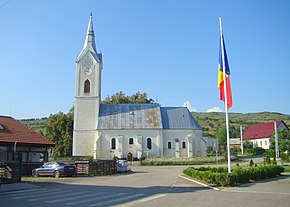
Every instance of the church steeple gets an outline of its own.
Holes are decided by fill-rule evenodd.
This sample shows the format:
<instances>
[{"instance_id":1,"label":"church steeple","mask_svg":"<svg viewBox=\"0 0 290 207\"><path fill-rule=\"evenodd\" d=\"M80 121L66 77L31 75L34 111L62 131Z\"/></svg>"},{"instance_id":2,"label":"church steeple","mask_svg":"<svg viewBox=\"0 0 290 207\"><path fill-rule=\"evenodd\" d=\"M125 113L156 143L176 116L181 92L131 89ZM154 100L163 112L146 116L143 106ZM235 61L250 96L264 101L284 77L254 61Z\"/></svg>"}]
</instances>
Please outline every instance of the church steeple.
<instances>
[{"instance_id":1,"label":"church steeple","mask_svg":"<svg viewBox=\"0 0 290 207\"><path fill-rule=\"evenodd\" d=\"M92 17L92 13L90 13L90 17L88 26L87 30L86 37L84 44L84 48L82 49L85 49L87 47L92 47L96 53L97 49L96 51L95 39L93 27Z\"/></svg>"}]
</instances>

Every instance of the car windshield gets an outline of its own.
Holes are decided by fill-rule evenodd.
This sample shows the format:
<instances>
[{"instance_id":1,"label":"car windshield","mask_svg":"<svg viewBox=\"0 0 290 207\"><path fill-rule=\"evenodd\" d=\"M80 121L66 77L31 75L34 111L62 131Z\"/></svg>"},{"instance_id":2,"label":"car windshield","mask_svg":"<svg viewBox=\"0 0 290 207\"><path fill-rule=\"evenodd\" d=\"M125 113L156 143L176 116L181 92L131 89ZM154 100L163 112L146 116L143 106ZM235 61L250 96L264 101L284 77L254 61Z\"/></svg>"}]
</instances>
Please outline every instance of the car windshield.
<instances>
[{"instance_id":1,"label":"car windshield","mask_svg":"<svg viewBox=\"0 0 290 207\"><path fill-rule=\"evenodd\" d=\"M56 163L60 166L65 166L69 164L61 162L60 162Z\"/></svg>"}]
</instances>

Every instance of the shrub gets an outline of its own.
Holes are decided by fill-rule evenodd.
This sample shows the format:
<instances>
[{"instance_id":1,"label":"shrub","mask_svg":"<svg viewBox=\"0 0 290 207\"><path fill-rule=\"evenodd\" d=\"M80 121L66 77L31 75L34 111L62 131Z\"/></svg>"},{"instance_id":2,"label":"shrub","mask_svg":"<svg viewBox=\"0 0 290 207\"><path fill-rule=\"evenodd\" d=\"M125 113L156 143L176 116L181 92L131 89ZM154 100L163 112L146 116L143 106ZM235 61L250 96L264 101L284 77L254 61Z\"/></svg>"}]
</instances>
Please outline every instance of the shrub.
<instances>
[{"instance_id":1,"label":"shrub","mask_svg":"<svg viewBox=\"0 0 290 207\"><path fill-rule=\"evenodd\" d=\"M253 166L254 164L253 160L251 159L249 163L249 166Z\"/></svg>"},{"instance_id":2,"label":"shrub","mask_svg":"<svg viewBox=\"0 0 290 207\"><path fill-rule=\"evenodd\" d=\"M284 170L285 169L281 166L273 165L265 165L261 166L255 166L243 168L242 167L238 167L233 169L231 174L227 174L227 168L208 168L210 167L205 168L205 167L198 169L196 169L192 167L187 168L184 172L186 175L196 179L201 180L214 185L222 185L220 186L233 185L239 183L246 183L250 181L251 180L259 180L271 178L281 174Z\"/></svg>"},{"instance_id":3,"label":"shrub","mask_svg":"<svg viewBox=\"0 0 290 207\"><path fill-rule=\"evenodd\" d=\"M289 162L289 155L285 153L281 153L281 160L285 162Z\"/></svg>"},{"instance_id":4,"label":"shrub","mask_svg":"<svg viewBox=\"0 0 290 207\"><path fill-rule=\"evenodd\" d=\"M253 148L253 155L261 155L265 153L265 149L264 149L260 147L257 147Z\"/></svg>"}]
</instances>

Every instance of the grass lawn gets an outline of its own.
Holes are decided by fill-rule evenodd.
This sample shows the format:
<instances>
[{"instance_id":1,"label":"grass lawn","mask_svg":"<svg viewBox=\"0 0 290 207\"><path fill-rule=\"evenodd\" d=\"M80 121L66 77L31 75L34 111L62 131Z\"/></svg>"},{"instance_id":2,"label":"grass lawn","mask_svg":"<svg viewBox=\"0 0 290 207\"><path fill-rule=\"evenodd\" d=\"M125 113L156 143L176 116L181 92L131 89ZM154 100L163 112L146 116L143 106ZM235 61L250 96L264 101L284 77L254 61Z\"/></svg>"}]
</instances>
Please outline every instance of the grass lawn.
<instances>
[{"instance_id":1,"label":"grass lawn","mask_svg":"<svg viewBox=\"0 0 290 207\"><path fill-rule=\"evenodd\" d=\"M284 172L290 172L290 165L286 166L282 166L284 167Z\"/></svg>"}]
</instances>

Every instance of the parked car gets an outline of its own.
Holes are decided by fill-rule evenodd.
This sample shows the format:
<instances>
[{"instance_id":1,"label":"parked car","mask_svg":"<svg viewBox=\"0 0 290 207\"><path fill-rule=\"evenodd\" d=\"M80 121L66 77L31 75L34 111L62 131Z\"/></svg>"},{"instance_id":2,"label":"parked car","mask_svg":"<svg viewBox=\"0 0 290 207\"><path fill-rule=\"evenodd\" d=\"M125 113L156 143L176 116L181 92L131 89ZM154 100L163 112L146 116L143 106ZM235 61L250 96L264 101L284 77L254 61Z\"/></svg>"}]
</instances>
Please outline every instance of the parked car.
<instances>
[{"instance_id":1,"label":"parked car","mask_svg":"<svg viewBox=\"0 0 290 207\"><path fill-rule=\"evenodd\" d=\"M53 176L57 178L58 178L61 176L72 176L76 174L75 166L71 165L67 164L69 163L59 162L46 162L48 163L44 163L44 164L42 167L38 168L32 170L32 175L36 177L41 176Z\"/></svg>"}]
</instances>

